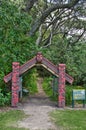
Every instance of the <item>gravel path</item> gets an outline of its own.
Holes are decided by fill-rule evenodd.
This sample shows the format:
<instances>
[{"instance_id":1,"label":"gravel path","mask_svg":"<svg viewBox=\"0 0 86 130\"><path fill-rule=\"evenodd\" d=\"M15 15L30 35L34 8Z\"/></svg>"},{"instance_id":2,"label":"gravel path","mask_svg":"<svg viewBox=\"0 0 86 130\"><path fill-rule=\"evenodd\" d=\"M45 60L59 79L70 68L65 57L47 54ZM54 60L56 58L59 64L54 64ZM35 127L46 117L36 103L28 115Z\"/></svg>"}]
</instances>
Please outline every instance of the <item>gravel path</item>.
<instances>
[{"instance_id":1,"label":"gravel path","mask_svg":"<svg viewBox=\"0 0 86 130\"><path fill-rule=\"evenodd\" d=\"M25 103L20 106L19 105L19 109L24 111L25 113L29 115L29 116L21 121L18 122L18 127L22 127L27 128L31 130L57 130L57 129L53 123L52 123L50 119L49 112L54 111L52 110L56 110L56 108L57 108L55 103L49 100L49 99L44 92L42 88L42 79L38 79L38 93L35 95L30 97L26 102L27 103Z\"/></svg>"}]
</instances>

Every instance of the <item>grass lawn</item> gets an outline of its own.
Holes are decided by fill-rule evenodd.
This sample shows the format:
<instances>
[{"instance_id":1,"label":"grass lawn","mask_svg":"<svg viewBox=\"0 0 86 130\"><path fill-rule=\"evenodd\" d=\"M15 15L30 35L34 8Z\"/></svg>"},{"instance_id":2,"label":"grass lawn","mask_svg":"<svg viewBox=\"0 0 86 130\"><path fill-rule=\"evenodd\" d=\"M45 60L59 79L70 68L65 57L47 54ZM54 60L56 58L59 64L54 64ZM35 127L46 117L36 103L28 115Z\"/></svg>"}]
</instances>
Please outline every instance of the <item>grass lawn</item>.
<instances>
[{"instance_id":1,"label":"grass lawn","mask_svg":"<svg viewBox=\"0 0 86 130\"><path fill-rule=\"evenodd\" d=\"M55 111L50 114L51 116L51 118L56 125L58 129L59 127L59 130L86 130L86 110L57 110Z\"/></svg>"},{"instance_id":2,"label":"grass lawn","mask_svg":"<svg viewBox=\"0 0 86 130\"><path fill-rule=\"evenodd\" d=\"M26 116L23 111L17 110L9 110L11 111L4 112L0 112L0 130L27 130L24 128L19 128L16 126L16 122L19 120L21 120L26 117ZM14 128L14 126L15 126L15 127Z\"/></svg>"}]
</instances>

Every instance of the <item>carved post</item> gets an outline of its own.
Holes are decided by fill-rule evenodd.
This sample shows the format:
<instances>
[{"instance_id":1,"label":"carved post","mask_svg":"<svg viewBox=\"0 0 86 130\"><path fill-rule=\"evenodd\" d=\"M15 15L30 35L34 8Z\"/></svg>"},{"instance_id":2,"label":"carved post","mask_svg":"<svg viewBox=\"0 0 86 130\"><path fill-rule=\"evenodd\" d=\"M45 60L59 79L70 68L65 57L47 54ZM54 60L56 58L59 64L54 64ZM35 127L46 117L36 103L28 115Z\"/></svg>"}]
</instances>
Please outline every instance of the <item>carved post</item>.
<instances>
[{"instance_id":1,"label":"carved post","mask_svg":"<svg viewBox=\"0 0 86 130\"><path fill-rule=\"evenodd\" d=\"M59 73L58 86L58 107L62 107L61 108L65 107L65 64L59 64Z\"/></svg>"},{"instance_id":2,"label":"carved post","mask_svg":"<svg viewBox=\"0 0 86 130\"><path fill-rule=\"evenodd\" d=\"M13 62L12 67L13 71L12 72L12 98L11 103L12 107L17 107L18 102L19 98L18 100L19 97L18 95L19 85L19 63L17 62Z\"/></svg>"}]
</instances>

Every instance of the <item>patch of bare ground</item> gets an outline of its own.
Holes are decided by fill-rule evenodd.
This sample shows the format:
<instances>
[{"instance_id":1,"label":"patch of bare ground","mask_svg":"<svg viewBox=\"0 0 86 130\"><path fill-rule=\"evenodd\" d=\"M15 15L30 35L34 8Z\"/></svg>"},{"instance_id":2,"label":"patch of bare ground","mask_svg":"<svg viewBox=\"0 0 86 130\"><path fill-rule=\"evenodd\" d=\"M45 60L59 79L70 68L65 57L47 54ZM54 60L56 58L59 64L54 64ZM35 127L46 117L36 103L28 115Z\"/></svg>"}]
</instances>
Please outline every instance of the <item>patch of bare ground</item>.
<instances>
[{"instance_id":1,"label":"patch of bare ground","mask_svg":"<svg viewBox=\"0 0 86 130\"><path fill-rule=\"evenodd\" d=\"M51 121L49 114L51 111L56 110L57 106L56 108L56 103L49 100L49 99L44 92L42 88L42 81L43 81L40 77L37 82L38 89L38 93L33 96L30 96L28 100L24 103L22 104L18 107L19 109L24 111L26 115L27 113L28 117L28 118L23 119L23 120L18 122L18 124L17 124L19 128L22 127L32 130L57 130L57 129L53 123Z\"/></svg>"},{"instance_id":2,"label":"patch of bare ground","mask_svg":"<svg viewBox=\"0 0 86 130\"><path fill-rule=\"evenodd\" d=\"M0 107L0 112L6 112L10 110L15 110L13 108L9 106L10 107L7 106L5 107Z\"/></svg>"}]
</instances>

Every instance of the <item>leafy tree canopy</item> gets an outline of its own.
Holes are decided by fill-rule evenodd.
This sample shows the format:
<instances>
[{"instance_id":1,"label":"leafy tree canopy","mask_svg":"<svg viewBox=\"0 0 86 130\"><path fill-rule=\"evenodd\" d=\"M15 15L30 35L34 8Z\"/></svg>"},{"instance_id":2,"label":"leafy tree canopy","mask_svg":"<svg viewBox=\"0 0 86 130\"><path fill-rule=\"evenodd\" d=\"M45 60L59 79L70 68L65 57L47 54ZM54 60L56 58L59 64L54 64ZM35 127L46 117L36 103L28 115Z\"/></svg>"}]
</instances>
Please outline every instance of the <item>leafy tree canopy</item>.
<instances>
[{"instance_id":1,"label":"leafy tree canopy","mask_svg":"<svg viewBox=\"0 0 86 130\"><path fill-rule=\"evenodd\" d=\"M11 71L11 65L13 61L17 61L21 63L22 64L24 63L35 55L38 50L42 51L44 55L45 56L56 64L60 63L64 63L67 64L67 71L74 77L77 84L85 84L86 82L86 74L85 70L86 60L86 43L85 39L86 33L86 22L85 15L86 17L86 12L85 8L86 8L85 2L80 2L80 0L69 0L65 3L64 0L56 0L58 1L52 0L15 0L17 1L11 0L1 0L0 3L0 52L1 56L0 61L0 79L1 85L2 87L2 82L4 75L5 75Z\"/></svg>"},{"instance_id":2,"label":"leafy tree canopy","mask_svg":"<svg viewBox=\"0 0 86 130\"><path fill-rule=\"evenodd\" d=\"M73 45L77 42L84 36L86 36L86 2L83 0L65 0L67 1L61 0L26 0L26 6L25 11L26 11L34 17L35 19L32 24L31 28L32 29L28 32L30 36L33 36L37 31L38 33L38 38L36 42L37 45L42 47L46 47L50 45L51 45L53 37L56 35L57 37L60 33L63 37L62 37L64 40L65 36L69 41L68 43Z\"/></svg>"},{"instance_id":3,"label":"leafy tree canopy","mask_svg":"<svg viewBox=\"0 0 86 130\"><path fill-rule=\"evenodd\" d=\"M27 36L28 31L30 28L30 24L32 20L32 17L26 13L25 12L21 13L20 7L20 3L18 4L13 1L9 0L2 0L0 3L0 57L0 80L1 84L4 76L5 75L11 71L12 62L15 61L17 61L21 63L22 65L26 61L32 57L33 57L34 51L35 50L36 52L36 47L34 42L36 38L36 35L32 37L34 38L28 38L28 34Z\"/></svg>"}]
</instances>

